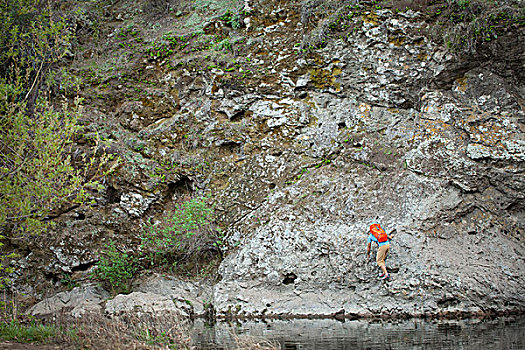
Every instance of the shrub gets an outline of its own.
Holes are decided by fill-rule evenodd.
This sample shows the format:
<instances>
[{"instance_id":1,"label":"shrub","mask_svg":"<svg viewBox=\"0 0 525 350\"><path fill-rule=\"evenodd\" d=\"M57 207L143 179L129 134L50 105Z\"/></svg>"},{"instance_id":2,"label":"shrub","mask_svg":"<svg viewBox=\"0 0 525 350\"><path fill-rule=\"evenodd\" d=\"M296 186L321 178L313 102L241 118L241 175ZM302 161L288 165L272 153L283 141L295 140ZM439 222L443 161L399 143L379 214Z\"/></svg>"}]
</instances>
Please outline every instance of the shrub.
<instances>
[{"instance_id":1,"label":"shrub","mask_svg":"<svg viewBox=\"0 0 525 350\"><path fill-rule=\"evenodd\" d=\"M97 265L97 269L94 274L96 278L102 281L105 287L109 289L113 294L124 293L129 293L132 279L136 271L138 270L137 259L133 256L119 250L113 241L110 241L105 247Z\"/></svg>"},{"instance_id":2,"label":"shrub","mask_svg":"<svg viewBox=\"0 0 525 350\"><path fill-rule=\"evenodd\" d=\"M173 270L179 269L186 272L197 272L200 264L209 262L221 254L222 238L222 232L214 225L214 210L206 202L204 198L189 200L177 205L175 209L162 218L159 222L147 226L141 238L141 248L148 264L152 266L163 266Z\"/></svg>"},{"instance_id":3,"label":"shrub","mask_svg":"<svg viewBox=\"0 0 525 350\"><path fill-rule=\"evenodd\" d=\"M50 103L50 93L57 85L65 83L64 78L71 78L67 72L62 72L60 82L56 81L58 75L53 73L60 63L70 55L72 34L71 21L52 9L56 2L44 0L13 0L0 3L0 230L7 239L18 239L45 232L51 222L50 218L58 215L72 206L84 203L88 200L87 190L91 188L100 189L101 185L96 181L109 173L103 171L107 157L85 159L75 166L71 158L74 139L81 131L78 121L81 109L81 101L77 98L72 106L64 105L57 108ZM0 274L7 275L11 272L0 264ZM0 257L3 261L13 256L8 254ZM96 141L94 147L100 146ZM66 84L71 87L77 84ZM6 277L0 277L1 282Z\"/></svg>"}]
</instances>

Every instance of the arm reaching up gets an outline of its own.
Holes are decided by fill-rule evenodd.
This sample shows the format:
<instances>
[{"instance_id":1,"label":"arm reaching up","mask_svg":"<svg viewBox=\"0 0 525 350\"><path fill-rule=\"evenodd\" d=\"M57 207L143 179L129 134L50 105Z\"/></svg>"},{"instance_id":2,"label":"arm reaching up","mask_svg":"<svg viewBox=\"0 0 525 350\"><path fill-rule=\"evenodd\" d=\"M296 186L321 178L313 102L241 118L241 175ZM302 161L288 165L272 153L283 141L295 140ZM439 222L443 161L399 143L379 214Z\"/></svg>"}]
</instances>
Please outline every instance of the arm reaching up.
<instances>
[{"instance_id":1,"label":"arm reaching up","mask_svg":"<svg viewBox=\"0 0 525 350\"><path fill-rule=\"evenodd\" d=\"M397 229L395 229L388 234L388 239L391 240L394 238L394 233L396 233Z\"/></svg>"}]
</instances>

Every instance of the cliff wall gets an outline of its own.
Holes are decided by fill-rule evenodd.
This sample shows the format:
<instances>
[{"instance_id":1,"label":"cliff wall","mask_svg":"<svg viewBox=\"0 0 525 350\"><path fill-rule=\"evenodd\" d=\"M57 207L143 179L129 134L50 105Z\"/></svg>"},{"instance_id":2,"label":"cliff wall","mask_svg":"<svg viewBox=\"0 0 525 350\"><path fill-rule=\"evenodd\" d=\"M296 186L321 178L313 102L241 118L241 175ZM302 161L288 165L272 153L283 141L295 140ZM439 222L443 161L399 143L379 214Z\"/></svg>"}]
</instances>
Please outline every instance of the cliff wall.
<instances>
[{"instance_id":1,"label":"cliff wall","mask_svg":"<svg viewBox=\"0 0 525 350\"><path fill-rule=\"evenodd\" d=\"M459 19L462 9L439 2L421 2L420 7L406 8L401 3L321 1L240 1L225 18L226 4L211 1L181 2L166 12L148 11L141 3L122 1L103 8L84 9L85 21L78 24L81 34L93 17L101 19L98 45L81 36L79 53L71 68L86 79L81 92L85 100L86 124L106 137L108 149L125 160L118 173L108 179L103 192L94 194L96 206L76 208L61 215L55 234L42 246L30 242L20 266L38 266L32 275L19 283L39 295L64 275L82 282L98 259L98 249L111 238L131 251L146 220L156 218L187 196L210 195L228 243L218 271L220 280L204 289L218 316L308 316L384 314L407 315L524 310L525 156L525 52L523 17L509 16L522 10L522 2L507 2L493 12L513 19L488 25L482 38ZM366 230L372 222L379 222L387 231L398 230L386 264L392 273L389 281L380 281L375 263L365 259ZM439 22L457 17L455 33ZM155 289L140 287L135 292L155 293Z\"/></svg>"}]
</instances>

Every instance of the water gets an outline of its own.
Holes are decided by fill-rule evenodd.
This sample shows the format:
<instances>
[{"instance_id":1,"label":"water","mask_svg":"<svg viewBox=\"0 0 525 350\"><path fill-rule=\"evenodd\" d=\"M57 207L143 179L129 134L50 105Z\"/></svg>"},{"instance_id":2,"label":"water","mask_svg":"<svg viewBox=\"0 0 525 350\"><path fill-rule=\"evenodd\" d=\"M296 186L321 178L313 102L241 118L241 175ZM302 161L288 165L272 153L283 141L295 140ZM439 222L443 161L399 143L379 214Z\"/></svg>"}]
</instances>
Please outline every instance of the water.
<instances>
[{"instance_id":1,"label":"water","mask_svg":"<svg viewBox=\"0 0 525 350\"><path fill-rule=\"evenodd\" d=\"M478 349L482 350L493 349L512 349L521 350L525 349L525 315L491 320L435 320L431 321L419 320L375 321L354 320L345 322L334 320L272 320L221 322L209 327L201 320L195 321L193 332L194 344L200 349L232 349L246 341L257 342L268 341L274 343L278 349L324 350L369 349Z\"/></svg>"}]
</instances>

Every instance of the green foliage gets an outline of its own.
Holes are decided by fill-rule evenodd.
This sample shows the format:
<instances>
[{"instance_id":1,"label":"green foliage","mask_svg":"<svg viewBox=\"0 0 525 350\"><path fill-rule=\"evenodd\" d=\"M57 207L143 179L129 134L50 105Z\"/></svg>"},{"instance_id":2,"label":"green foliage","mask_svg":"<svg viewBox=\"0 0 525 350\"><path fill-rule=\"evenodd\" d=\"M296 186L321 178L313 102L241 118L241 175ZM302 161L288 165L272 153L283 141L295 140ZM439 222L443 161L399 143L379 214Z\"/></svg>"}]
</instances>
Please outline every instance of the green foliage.
<instances>
[{"instance_id":1,"label":"green foliage","mask_svg":"<svg viewBox=\"0 0 525 350\"><path fill-rule=\"evenodd\" d=\"M322 161L315 165L315 168L319 168L323 166L329 165L331 164L331 160L329 159L323 159Z\"/></svg>"},{"instance_id":2,"label":"green foliage","mask_svg":"<svg viewBox=\"0 0 525 350\"><path fill-rule=\"evenodd\" d=\"M71 274L64 274L61 278L59 282L69 290L71 290L80 285L75 281L73 280Z\"/></svg>"},{"instance_id":3,"label":"green foliage","mask_svg":"<svg viewBox=\"0 0 525 350\"><path fill-rule=\"evenodd\" d=\"M215 43L213 47L215 51L232 51L232 45L228 38L226 38L222 40Z\"/></svg>"},{"instance_id":4,"label":"green foliage","mask_svg":"<svg viewBox=\"0 0 525 350\"><path fill-rule=\"evenodd\" d=\"M457 0L455 1L460 8L465 9L468 5L469 7L470 0Z\"/></svg>"},{"instance_id":5,"label":"green foliage","mask_svg":"<svg viewBox=\"0 0 525 350\"><path fill-rule=\"evenodd\" d=\"M0 187L2 194L0 201L0 225L10 224L14 232L21 235L43 231L47 225L42 219L52 210L67 202L77 203L85 198L85 193L80 191L83 178L81 172L73 168L66 150L78 129L76 122L78 116L75 112L56 113L45 100L39 99L36 104L35 113L29 115L23 104L10 103L10 98L15 98L13 85L0 85L0 106L9 109L0 122L0 141L2 145L0 156Z\"/></svg>"},{"instance_id":6,"label":"green foliage","mask_svg":"<svg viewBox=\"0 0 525 350\"><path fill-rule=\"evenodd\" d=\"M85 202L88 188L100 186L95 179L85 180L89 171L92 176L103 176L101 166L105 161L84 160L84 167L75 167L71 158L72 141L79 132L78 118L80 114L80 100L76 99L73 107L63 106L59 109L54 108L49 101L49 92L58 91L66 95L69 89L78 89L79 82L65 70L55 71L56 64L69 55L70 42L72 35L67 19L52 11L53 2L34 0L13 0L0 3L0 229L7 238L19 238L45 231L50 223L49 217L53 211L60 212L61 208ZM9 254L0 257L0 287L4 287L8 280L5 276L14 272L3 263L14 256Z\"/></svg>"},{"instance_id":7,"label":"green foliage","mask_svg":"<svg viewBox=\"0 0 525 350\"><path fill-rule=\"evenodd\" d=\"M67 21L53 12L51 6L52 2L35 0L13 0L3 1L0 7L0 73L5 83L17 86L22 85L27 95L37 90L37 85L42 82L42 74L53 64L70 54L69 48L72 32L67 25Z\"/></svg>"},{"instance_id":8,"label":"green foliage","mask_svg":"<svg viewBox=\"0 0 525 350\"><path fill-rule=\"evenodd\" d=\"M93 314L87 314L80 318L75 318L69 315L59 314L55 315L51 318L38 319L20 314L15 314L3 319L0 314L0 342L5 341L17 343L31 343L26 348L66 349L189 349L191 339L187 330L186 323L174 314L164 313L162 314L148 314L138 315L132 314L122 315L118 320L108 318ZM12 348L25 349L24 345L14 343Z\"/></svg>"},{"instance_id":9,"label":"green foliage","mask_svg":"<svg viewBox=\"0 0 525 350\"><path fill-rule=\"evenodd\" d=\"M150 47L149 47L146 52L152 60L163 59L170 56L174 53L184 49L187 47L192 36L176 35L172 35L171 33L167 33L163 35L160 41L150 43Z\"/></svg>"},{"instance_id":10,"label":"green foliage","mask_svg":"<svg viewBox=\"0 0 525 350\"><path fill-rule=\"evenodd\" d=\"M141 249L150 265L165 266L174 270L179 269L186 270L191 267L196 268L200 261L206 262L212 259L218 254L223 243L223 236L220 230L214 226L214 210L206 203L205 199L191 199L180 204L160 222L148 225L141 238Z\"/></svg>"},{"instance_id":11,"label":"green foliage","mask_svg":"<svg viewBox=\"0 0 525 350\"><path fill-rule=\"evenodd\" d=\"M4 289L8 284L9 284L10 280L7 276L14 272L14 269L7 264L5 263L9 260L17 257L19 256L15 253L10 253L8 254L4 254L0 255L0 290ZM0 235L0 248L4 245L1 241L1 240L5 238L4 236Z\"/></svg>"},{"instance_id":12,"label":"green foliage","mask_svg":"<svg viewBox=\"0 0 525 350\"><path fill-rule=\"evenodd\" d=\"M204 199L192 199L182 203L159 222L155 224L148 225L141 238L140 252L137 257L118 249L115 243L111 241L105 246L94 273L93 277L101 281L113 294L129 292L132 279L141 267L156 268L201 276L208 273L217 257L223 244L223 235L214 225L214 212ZM140 266L138 261L145 262L147 266Z\"/></svg>"},{"instance_id":13,"label":"green foliage","mask_svg":"<svg viewBox=\"0 0 525 350\"><path fill-rule=\"evenodd\" d=\"M150 346L161 346L167 349L177 349L177 345L175 341L169 331L160 331L153 329L146 328L137 333L137 338L142 341L146 344Z\"/></svg>"},{"instance_id":14,"label":"green foliage","mask_svg":"<svg viewBox=\"0 0 525 350\"><path fill-rule=\"evenodd\" d=\"M24 343L45 343L57 335L57 328L52 325L45 325L40 322L33 320L27 323L22 323L17 319L12 320L0 323L0 339L8 341L14 341Z\"/></svg>"},{"instance_id":15,"label":"green foliage","mask_svg":"<svg viewBox=\"0 0 525 350\"><path fill-rule=\"evenodd\" d=\"M93 275L100 280L110 289L113 294L124 293L128 293L130 290L130 285L135 273L138 269L137 259L133 256L119 250L113 241L110 241L110 243L106 245L97 265L97 269Z\"/></svg>"},{"instance_id":16,"label":"green foliage","mask_svg":"<svg viewBox=\"0 0 525 350\"><path fill-rule=\"evenodd\" d=\"M239 14L229 10L227 11L221 17L220 15L220 20L222 20L228 26L232 27L233 29L237 29L241 28L241 19Z\"/></svg>"},{"instance_id":17,"label":"green foliage","mask_svg":"<svg viewBox=\"0 0 525 350\"><path fill-rule=\"evenodd\" d=\"M45 231L50 223L49 217L70 206L87 202L89 189L101 190L98 180L109 173L102 170L109 157L72 160L73 141L82 130L78 122L81 111L81 100L76 98L72 106L65 104L58 109L51 104L49 95L58 85L63 86L57 90L67 95L63 89L76 89L79 85L78 79L62 69L57 71L57 64L70 54L72 31L68 26L68 19L52 10L53 2L34 0L13 0L0 4L0 227L6 236L19 238ZM100 145L96 139L92 145L98 149Z\"/></svg>"}]
</instances>

